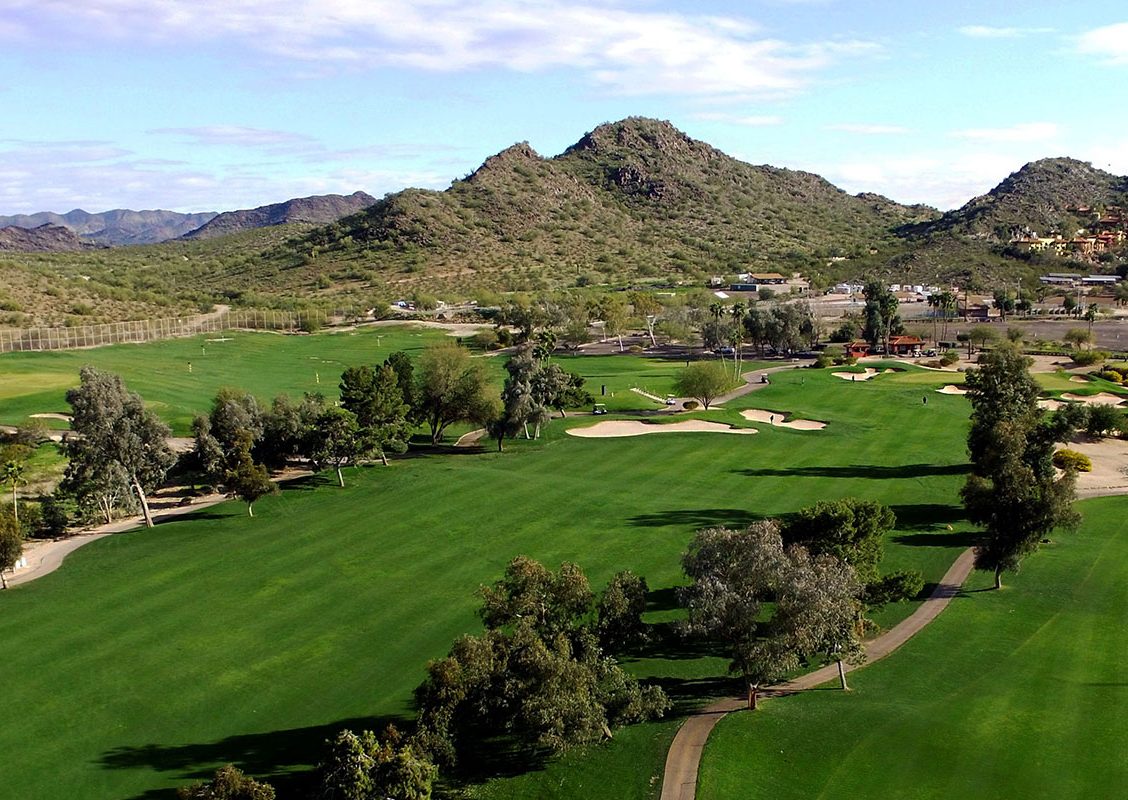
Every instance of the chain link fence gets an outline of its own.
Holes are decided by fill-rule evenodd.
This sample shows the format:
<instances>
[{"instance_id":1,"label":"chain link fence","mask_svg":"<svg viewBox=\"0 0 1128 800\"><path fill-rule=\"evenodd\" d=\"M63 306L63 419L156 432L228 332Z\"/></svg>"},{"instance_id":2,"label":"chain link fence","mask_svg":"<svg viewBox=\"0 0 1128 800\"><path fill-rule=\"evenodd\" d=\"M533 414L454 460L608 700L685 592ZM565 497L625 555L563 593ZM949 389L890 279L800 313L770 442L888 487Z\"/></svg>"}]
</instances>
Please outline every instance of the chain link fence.
<instances>
[{"instance_id":1,"label":"chain link fence","mask_svg":"<svg viewBox=\"0 0 1128 800\"><path fill-rule=\"evenodd\" d=\"M240 309L192 316L63 327L44 327L21 329L0 329L0 353L34 351L68 350L123 343L137 343L193 336L204 333L238 329L288 331L304 330L313 331L325 325L328 317L323 313L315 311L294 312L270 310Z\"/></svg>"}]
</instances>

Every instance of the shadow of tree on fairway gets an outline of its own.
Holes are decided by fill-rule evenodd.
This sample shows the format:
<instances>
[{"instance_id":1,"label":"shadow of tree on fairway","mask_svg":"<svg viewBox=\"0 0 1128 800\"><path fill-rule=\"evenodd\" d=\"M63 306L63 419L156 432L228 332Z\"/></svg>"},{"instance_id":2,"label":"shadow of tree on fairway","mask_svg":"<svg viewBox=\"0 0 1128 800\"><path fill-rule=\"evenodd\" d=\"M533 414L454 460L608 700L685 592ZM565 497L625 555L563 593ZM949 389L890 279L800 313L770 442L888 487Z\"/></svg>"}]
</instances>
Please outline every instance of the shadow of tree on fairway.
<instances>
[{"instance_id":1,"label":"shadow of tree on fairway","mask_svg":"<svg viewBox=\"0 0 1128 800\"><path fill-rule=\"evenodd\" d=\"M651 590L647 593L646 600L646 611L651 612L668 611L676 609L681 607L678 596L678 587L667 587L661 589Z\"/></svg>"},{"instance_id":2,"label":"shadow of tree on fairway","mask_svg":"<svg viewBox=\"0 0 1128 800\"><path fill-rule=\"evenodd\" d=\"M743 528L763 518L763 515L755 514L743 509L683 509L637 515L629 519L630 524L637 527L660 527L673 526L699 528L715 526L724 526L734 528Z\"/></svg>"},{"instance_id":3,"label":"shadow of tree on fairway","mask_svg":"<svg viewBox=\"0 0 1128 800\"><path fill-rule=\"evenodd\" d=\"M970 472L970 464L935 465L931 464L911 464L894 466L866 465L818 466L776 468L770 467L737 469L735 473L751 477L803 477L885 479L933 477L938 476L962 475Z\"/></svg>"},{"instance_id":4,"label":"shadow of tree on fairway","mask_svg":"<svg viewBox=\"0 0 1128 800\"><path fill-rule=\"evenodd\" d=\"M890 506L896 517L895 529L905 531L947 531L947 526L954 523L966 521L966 514L961 506L953 504L927 503L918 504L903 504Z\"/></svg>"},{"instance_id":5,"label":"shadow of tree on fairway","mask_svg":"<svg viewBox=\"0 0 1128 800\"><path fill-rule=\"evenodd\" d=\"M962 549L974 546L981 541L981 537L976 531L964 531L958 532L941 531L933 533L914 533L894 535L892 541L902 545L913 547L937 547Z\"/></svg>"},{"instance_id":6,"label":"shadow of tree on fairway","mask_svg":"<svg viewBox=\"0 0 1128 800\"><path fill-rule=\"evenodd\" d=\"M230 762L250 776L273 784L281 797L303 796L311 780L311 768L326 753L326 743L344 729L382 731L390 722L402 730L411 727L404 717L385 716L347 719L323 725L233 736L212 743L200 744L121 746L108 751L101 756L100 763L106 769L149 769L163 774L180 785L210 779L218 768ZM134 796L131 800L151 800L174 797L174 791L167 789L153 789Z\"/></svg>"}]
</instances>

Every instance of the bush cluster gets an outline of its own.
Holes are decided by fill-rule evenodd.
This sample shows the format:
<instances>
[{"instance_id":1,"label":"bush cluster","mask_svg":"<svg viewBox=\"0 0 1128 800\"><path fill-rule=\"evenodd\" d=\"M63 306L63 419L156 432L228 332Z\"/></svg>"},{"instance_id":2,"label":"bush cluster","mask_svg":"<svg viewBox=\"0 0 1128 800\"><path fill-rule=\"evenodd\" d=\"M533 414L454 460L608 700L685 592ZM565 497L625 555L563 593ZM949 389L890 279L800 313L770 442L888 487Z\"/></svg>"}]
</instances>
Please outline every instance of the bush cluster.
<instances>
[{"instance_id":1,"label":"bush cluster","mask_svg":"<svg viewBox=\"0 0 1128 800\"><path fill-rule=\"evenodd\" d=\"M1078 472L1089 472L1093 469L1091 459L1083 454L1073 450L1067 449L1063 449L1056 452L1053 457L1053 464L1060 469L1070 470Z\"/></svg>"}]
</instances>

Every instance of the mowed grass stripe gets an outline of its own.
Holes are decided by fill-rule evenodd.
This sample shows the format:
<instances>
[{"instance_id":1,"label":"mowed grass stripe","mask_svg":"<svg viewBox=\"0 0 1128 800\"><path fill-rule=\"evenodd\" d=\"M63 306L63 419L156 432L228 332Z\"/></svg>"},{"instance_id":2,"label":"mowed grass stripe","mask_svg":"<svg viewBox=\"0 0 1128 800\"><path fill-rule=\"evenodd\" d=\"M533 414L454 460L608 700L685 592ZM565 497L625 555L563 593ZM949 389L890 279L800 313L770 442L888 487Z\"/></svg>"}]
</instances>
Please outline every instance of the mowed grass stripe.
<instances>
[{"instance_id":1,"label":"mowed grass stripe","mask_svg":"<svg viewBox=\"0 0 1128 800\"><path fill-rule=\"evenodd\" d=\"M1112 498L1082 502L1086 520L1079 534L1058 533L1053 544L1029 559L1003 592L977 591L990 585L990 577L975 573L969 588L938 620L891 657L854 675L852 693L815 692L767 704L761 714L732 716L719 725L705 752L698 795L703 798L756 797L791 798L858 796L921 798L980 796L1077 798L1117 796L1128 779L1123 753L1128 749L1128 728L1123 717L1123 663L1128 654L1128 634L1123 625L1128 575L1128 531L1123 521L1124 499Z\"/></svg>"},{"instance_id":2,"label":"mowed grass stripe","mask_svg":"<svg viewBox=\"0 0 1128 800\"><path fill-rule=\"evenodd\" d=\"M8 699L14 708L35 708L0 729L0 747L10 790L20 797L128 796L182 783L230 760L263 777L310 763L336 724L364 724L356 719L407 714L427 660L443 655L456 635L479 630L474 591L499 577L506 561L521 552L555 566L563 559L579 562L597 587L619 569L634 569L657 590L681 583L680 555L695 528L793 511L820 499L853 494L893 503L953 504L962 475L948 470L906 478L895 470L905 464L961 464L967 404L929 407L940 418L918 444L917 406L899 400L892 385L873 394L870 408L851 385L829 383L828 376L791 390L785 379L756 394L775 408L772 394L799 390L832 419L859 419L857 437L764 430L759 435L671 434L620 440L578 440L563 433L564 426L592 421L553 421L541 443L507 442L506 452L412 457L381 466L347 470L344 490L327 475L259 502L253 520L236 501L148 531L107 538L74 553L60 571L0 596L0 638L7 646L6 666L20 677ZM605 784L622 796L638 796L630 781L659 768L664 755L649 732L598 750L597 762L618 776ZM722 659L644 658L630 665L638 672L693 680L724 675ZM959 549L939 540L926 548L890 542L890 558L938 578ZM530 776L512 790L537 797ZM52 741L66 729L66 758Z\"/></svg>"}]
</instances>

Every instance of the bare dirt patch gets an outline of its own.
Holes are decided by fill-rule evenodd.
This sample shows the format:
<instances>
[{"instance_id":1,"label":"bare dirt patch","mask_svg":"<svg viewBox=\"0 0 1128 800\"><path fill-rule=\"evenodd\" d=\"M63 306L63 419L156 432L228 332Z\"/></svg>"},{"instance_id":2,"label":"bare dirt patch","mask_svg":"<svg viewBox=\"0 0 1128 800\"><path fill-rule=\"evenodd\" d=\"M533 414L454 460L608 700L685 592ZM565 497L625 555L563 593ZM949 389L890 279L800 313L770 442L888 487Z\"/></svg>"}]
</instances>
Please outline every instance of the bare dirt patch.
<instances>
[{"instance_id":1,"label":"bare dirt patch","mask_svg":"<svg viewBox=\"0 0 1128 800\"><path fill-rule=\"evenodd\" d=\"M627 437L658 433L703 432L749 435L756 434L757 430L750 428L736 428L726 424L701 420L688 420L667 424L648 423L635 420L606 420L590 426L567 429L569 435L585 438L610 438Z\"/></svg>"}]
</instances>

